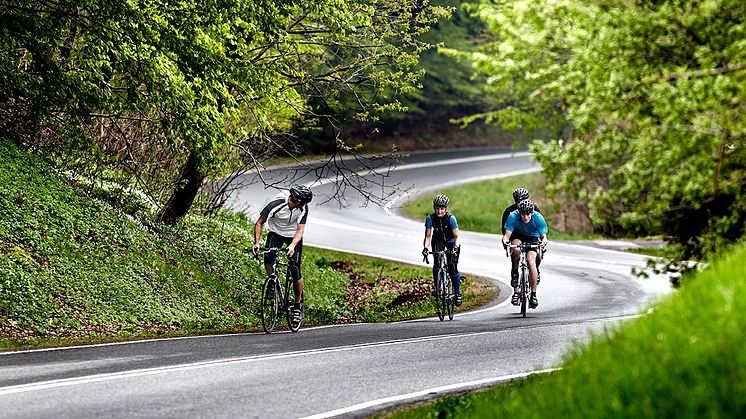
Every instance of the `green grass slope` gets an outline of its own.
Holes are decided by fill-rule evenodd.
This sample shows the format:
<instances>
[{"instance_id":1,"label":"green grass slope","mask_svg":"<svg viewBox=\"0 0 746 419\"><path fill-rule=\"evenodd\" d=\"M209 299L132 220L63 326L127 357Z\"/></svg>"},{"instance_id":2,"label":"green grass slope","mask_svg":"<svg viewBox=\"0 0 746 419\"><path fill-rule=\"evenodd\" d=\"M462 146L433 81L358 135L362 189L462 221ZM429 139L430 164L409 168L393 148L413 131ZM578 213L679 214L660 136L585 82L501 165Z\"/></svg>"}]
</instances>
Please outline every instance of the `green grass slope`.
<instances>
[{"instance_id":1,"label":"green grass slope","mask_svg":"<svg viewBox=\"0 0 746 419\"><path fill-rule=\"evenodd\" d=\"M593 338L589 344L576 347L565 356L563 369L548 376L534 377L523 382L482 392L441 400L430 405L390 415L397 418L420 417L499 417L544 418L567 417L594 418L733 418L746 415L746 261L746 244L741 244L655 307L654 312Z\"/></svg>"},{"instance_id":2,"label":"green grass slope","mask_svg":"<svg viewBox=\"0 0 746 419\"><path fill-rule=\"evenodd\" d=\"M224 212L210 218L191 214L177 228L153 224L144 204L133 194L119 201L101 188L79 187L39 158L20 151L0 140L0 348L87 343L145 337L261 330L259 314L260 288L265 276L263 265L249 254L254 224L242 215ZM432 283L430 267L412 266L371 258L305 247L303 262L305 285L305 326L349 322L381 322L433 316L431 297ZM464 304L460 310L471 309L494 299L497 287L477 278L463 277Z\"/></svg>"},{"instance_id":3,"label":"green grass slope","mask_svg":"<svg viewBox=\"0 0 746 419\"><path fill-rule=\"evenodd\" d=\"M543 176L540 172L532 173L464 184L415 196L402 210L403 214L417 220L424 219L425 215L432 213L432 200L436 194L443 193L449 197L450 201L449 211L456 216L460 229L464 230L497 234L502 234L501 220L503 211L513 203L512 192L518 187L526 187L530 191L532 200L540 206L549 228L548 239L570 239L575 240L599 237L592 233L592 229L585 216L575 208L574 204L568 202L549 199L545 193Z\"/></svg>"},{"instance_id":4,"label":"green grass slope","mask_svg":"<svg viewBox=\"0 0 746 419\"><path fill-rule=\"evenodd\" d=\"M153 232L132 215L125 214L102 199L95 199L68 185L63 177L43 161L0 141L0 339L3 347L38 338L79 338L87 336L125 336L145 333L255 330L259 324L257 316L260 285L264 275L261 265L248 255L251 222L242 216L224 213L215 218L191 217L177 228ZM307 263L304 267L310 288L320 290L307 295L307 316L309 323L329 322L345 316L344 298L346 277L330 268Z\"/></svg>"}]
</instances>

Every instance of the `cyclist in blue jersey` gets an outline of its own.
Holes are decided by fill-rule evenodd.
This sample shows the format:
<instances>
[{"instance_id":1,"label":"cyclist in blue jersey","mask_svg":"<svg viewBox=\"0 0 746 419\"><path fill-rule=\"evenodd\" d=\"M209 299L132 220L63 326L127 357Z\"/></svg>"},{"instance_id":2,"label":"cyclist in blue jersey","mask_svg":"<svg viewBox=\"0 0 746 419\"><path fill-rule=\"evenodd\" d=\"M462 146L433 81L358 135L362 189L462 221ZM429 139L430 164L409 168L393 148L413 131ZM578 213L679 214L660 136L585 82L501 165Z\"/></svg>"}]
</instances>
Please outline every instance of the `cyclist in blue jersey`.
<instances>
[{"instance_id":1,"label":"cyclist in blue jersey","mask_svg":"<svg viewBox=\"0 0 746 419\"><path fill-rule=\"evenodd\" d=\"M259 251L262 228L266 223L268 232L265 244L265 248L278 248L285 244L290 272L294 280L295 302L292 312L295 323L301 322L301 307L304 283L301 271L301 263L303 243L302 239L308 214L308 204L312 199L313 195L310 189L304 185L294 185L290 188L289 196L274 199L265 206L255 224L254 231L254 245L252 251L256 256ZM264 253L264 263L267 274L272 274L274 261L277 256L275 252Z\"/></svg>"},{"instance_id":2,"label":"cyclist in blue jersey","mask_svg":"<svg viewBox=\"0 0 746 419\"><path fill-rule=\"evenodd\" d=\"M514 203L507 207L505 209L502 215L501 226L503 226L502 231L504 235L505 230L504 226L510 213L518 209L518 203L522 201L530 198L530 194L528 190L522 187L518 187L513 191L512 196L514 200ZM542 213L539 207L534 202L534 212ZM518 269L515 266L514 269Z\"/></svg>"},{"instance_id":3,"label":"cyclist in blue jersey","mask_svg":"<svg viewBox=\"0 0 746 419\"><path fill-rule=\"evenodd\" d=\"M462 303L462 299L460 291L460 274L457 268L460 245L459 231L456 218L448 212L449 199L446 195L440 194L435 197L433 201L433 206L434 212L426 216L425 223L425 236L423 242L423 255L427 257L431 244L433 251L451 250L453 253L446 253L447 264L452 283L454 295L454 304L459 307ZM437 274L437 268L439 265L441 255L435 253L433 268L433 279Z\"/></svg>"},{"instance_id":4,"label":"cyclist in blue jersey","mask_svg":"<svg viewBox=\"0 0 746 419\"><path fill-rule=\"evenodd\" d=\"M518 204L518 209L510 213L504 226L505 232L502 238L503 245L506 246L510 243L514 244L527 243L540 243L542 251L546 248L548 227L545 220L541 214L535 211L535 206L532 201L525 199ZM538 263L537 261L540 257L536 251L530 250L527 254L527 261L529 269L529 278L531 293L529 303L529 307L533 309L538 306L537 290L537 280L538 274L537 267ZM517 281L514 283L511 278L511 285L515 289L511 301L512 305L519 305L520 301L517 286ZM513 266L517 266L520 258L520 248L514 248L511 255Z\"/></svg>"},{"instance_id":5,"label":"cyclist in blue jersey","mask_svg":"<svg viewBox=\"0 0 746 419\"><path fill-rule=\"evenodd\" d=\"M505 232L505 225L510 214L514 211L518 209L518 204L522 201L530 198L529 192L526 188L518 187L513 191L512 196L515 202L509 206L504 210L501 221L502 231L503 235ZM512 260L511 275L511 284L514 288L518 286L518 261L514 259ZM537 261L537 286L541 280L540 264L542 259L538 258ZM534 202L534 212L541 213L540 208Z\"/></svg>"}]
</instances>

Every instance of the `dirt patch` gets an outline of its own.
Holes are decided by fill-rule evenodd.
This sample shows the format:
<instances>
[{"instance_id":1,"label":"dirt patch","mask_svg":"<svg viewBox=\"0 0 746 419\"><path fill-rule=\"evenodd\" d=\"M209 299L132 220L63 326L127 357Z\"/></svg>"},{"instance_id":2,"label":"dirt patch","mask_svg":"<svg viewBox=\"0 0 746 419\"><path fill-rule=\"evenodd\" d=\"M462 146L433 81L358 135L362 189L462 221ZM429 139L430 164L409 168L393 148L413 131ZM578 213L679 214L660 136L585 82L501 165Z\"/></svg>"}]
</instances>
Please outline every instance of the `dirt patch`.
<instances>
[{"instance_id":1,"label":"dirt patch","mask_svg":"<svg viewBox=\"0 0 746 419\"><path fill-rule=\"evenodd\" d=\"M371 312L380 313L385 311L389 313L410 309L418 305L429 304L434 287L432 277L415 277L405 280L396 280L386 276L375 278L367 278L354 270L355 264L349 261L334 261L329 264L334 269L346 275L350 278L347 282L345 296L346 303L351 313L351 317L344 322L370 321ZM463 297L463 304L457 311L463 311L476 308L489 303L497 297L499 291L497 286L485 279L462 275L461 280L461 289ZM432 315L430 305L423 312L421 307L417 317ZM388 318L382 321L399 320ZM381 317L386 318L386 314Z\"/></svg>"}]
</instances>

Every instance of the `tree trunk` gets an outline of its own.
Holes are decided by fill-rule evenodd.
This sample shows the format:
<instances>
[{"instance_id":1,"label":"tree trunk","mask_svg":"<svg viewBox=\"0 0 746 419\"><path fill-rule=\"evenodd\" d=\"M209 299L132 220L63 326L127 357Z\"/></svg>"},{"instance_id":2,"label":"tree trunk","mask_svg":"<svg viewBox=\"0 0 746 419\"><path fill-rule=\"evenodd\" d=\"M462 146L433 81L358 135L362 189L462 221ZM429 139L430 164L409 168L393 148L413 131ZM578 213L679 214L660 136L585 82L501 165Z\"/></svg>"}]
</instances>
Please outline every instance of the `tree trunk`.
<instances>
[{"instance_id":1,"label":"tree trunk","mask_svg":"<svg viewBox=\"0 0 746 419\"><path fill-rule=\"evenodd\" d=\"M179 220L185 216L193 204L199 190L205 177L198 169L196 153L192 152L182 168L181 174L174 192L160 212L157 217L158 221L171 225L176 224Z\"/></svg>"},{"instance_id":2,"label":"tree trunk","mask_svg":"<svg viewBox=\"0 0 746 419\"><path fill-rule=\"evenodd\" d=\"M717 197L719 193L719 186L722 166L724 157L724 153L725 149L730 142L730 130L726 129L724 131L722 140L718 147L716 160L716 164L714 176L713 181L713 197Z\"/></svg>"}]
</instances>

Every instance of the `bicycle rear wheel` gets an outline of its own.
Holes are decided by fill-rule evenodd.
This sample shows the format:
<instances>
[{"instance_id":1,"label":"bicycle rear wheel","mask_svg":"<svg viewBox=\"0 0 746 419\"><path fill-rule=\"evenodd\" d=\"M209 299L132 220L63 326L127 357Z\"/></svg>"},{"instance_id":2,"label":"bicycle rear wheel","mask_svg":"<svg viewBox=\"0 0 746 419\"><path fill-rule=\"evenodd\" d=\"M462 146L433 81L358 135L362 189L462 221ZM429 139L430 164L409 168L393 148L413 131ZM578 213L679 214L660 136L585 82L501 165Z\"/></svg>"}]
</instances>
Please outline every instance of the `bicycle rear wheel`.
<instances>
[{"instance_id":1,"label":"bicycle rear wheel","mask_svg":"<svg viewBox=\"0 0 746 419\"><path fill-rule=\"evenodd\" d=\"M288 302L287 307L286 314L286 318L289 329L294 333L300 329L303 318L304 312L304 297L302 294L301 299L300 309L301 313L300 319L297 323L293 321L293 314L294 298L291 303L290 297L292 288L292 293L293 297L295 296L295 292L293 287L294 281L293 283L292 277L289 276L286 282L286 294Z\"/></svg>"},{"instance_id":2,"label":"bicycle rear wheel","mask_svg":"<svg viewBox=\"0 0 746 419\"><path fill-rule=\"evenodd\" d=\"M271 333L274 329L276 325L279 312L279 304L280 293L278 284L276 279L271 277L266 279L263 285L260 305L262 326L265 333Z\"/></svg>"},{"instance_id":3,"label":"bicycle rear wheel","mask_svg":"<svg viewBox=\"0 0 746 419\"><path fill-rule=\"evenodd\" d=\"M444 277L446 273L441 269L439 269L436 274L435 295L435 299L436 313L441 321L443 321L446 313L444 290L443 285L445 281Z\"/></svg>"}]
</instances>

